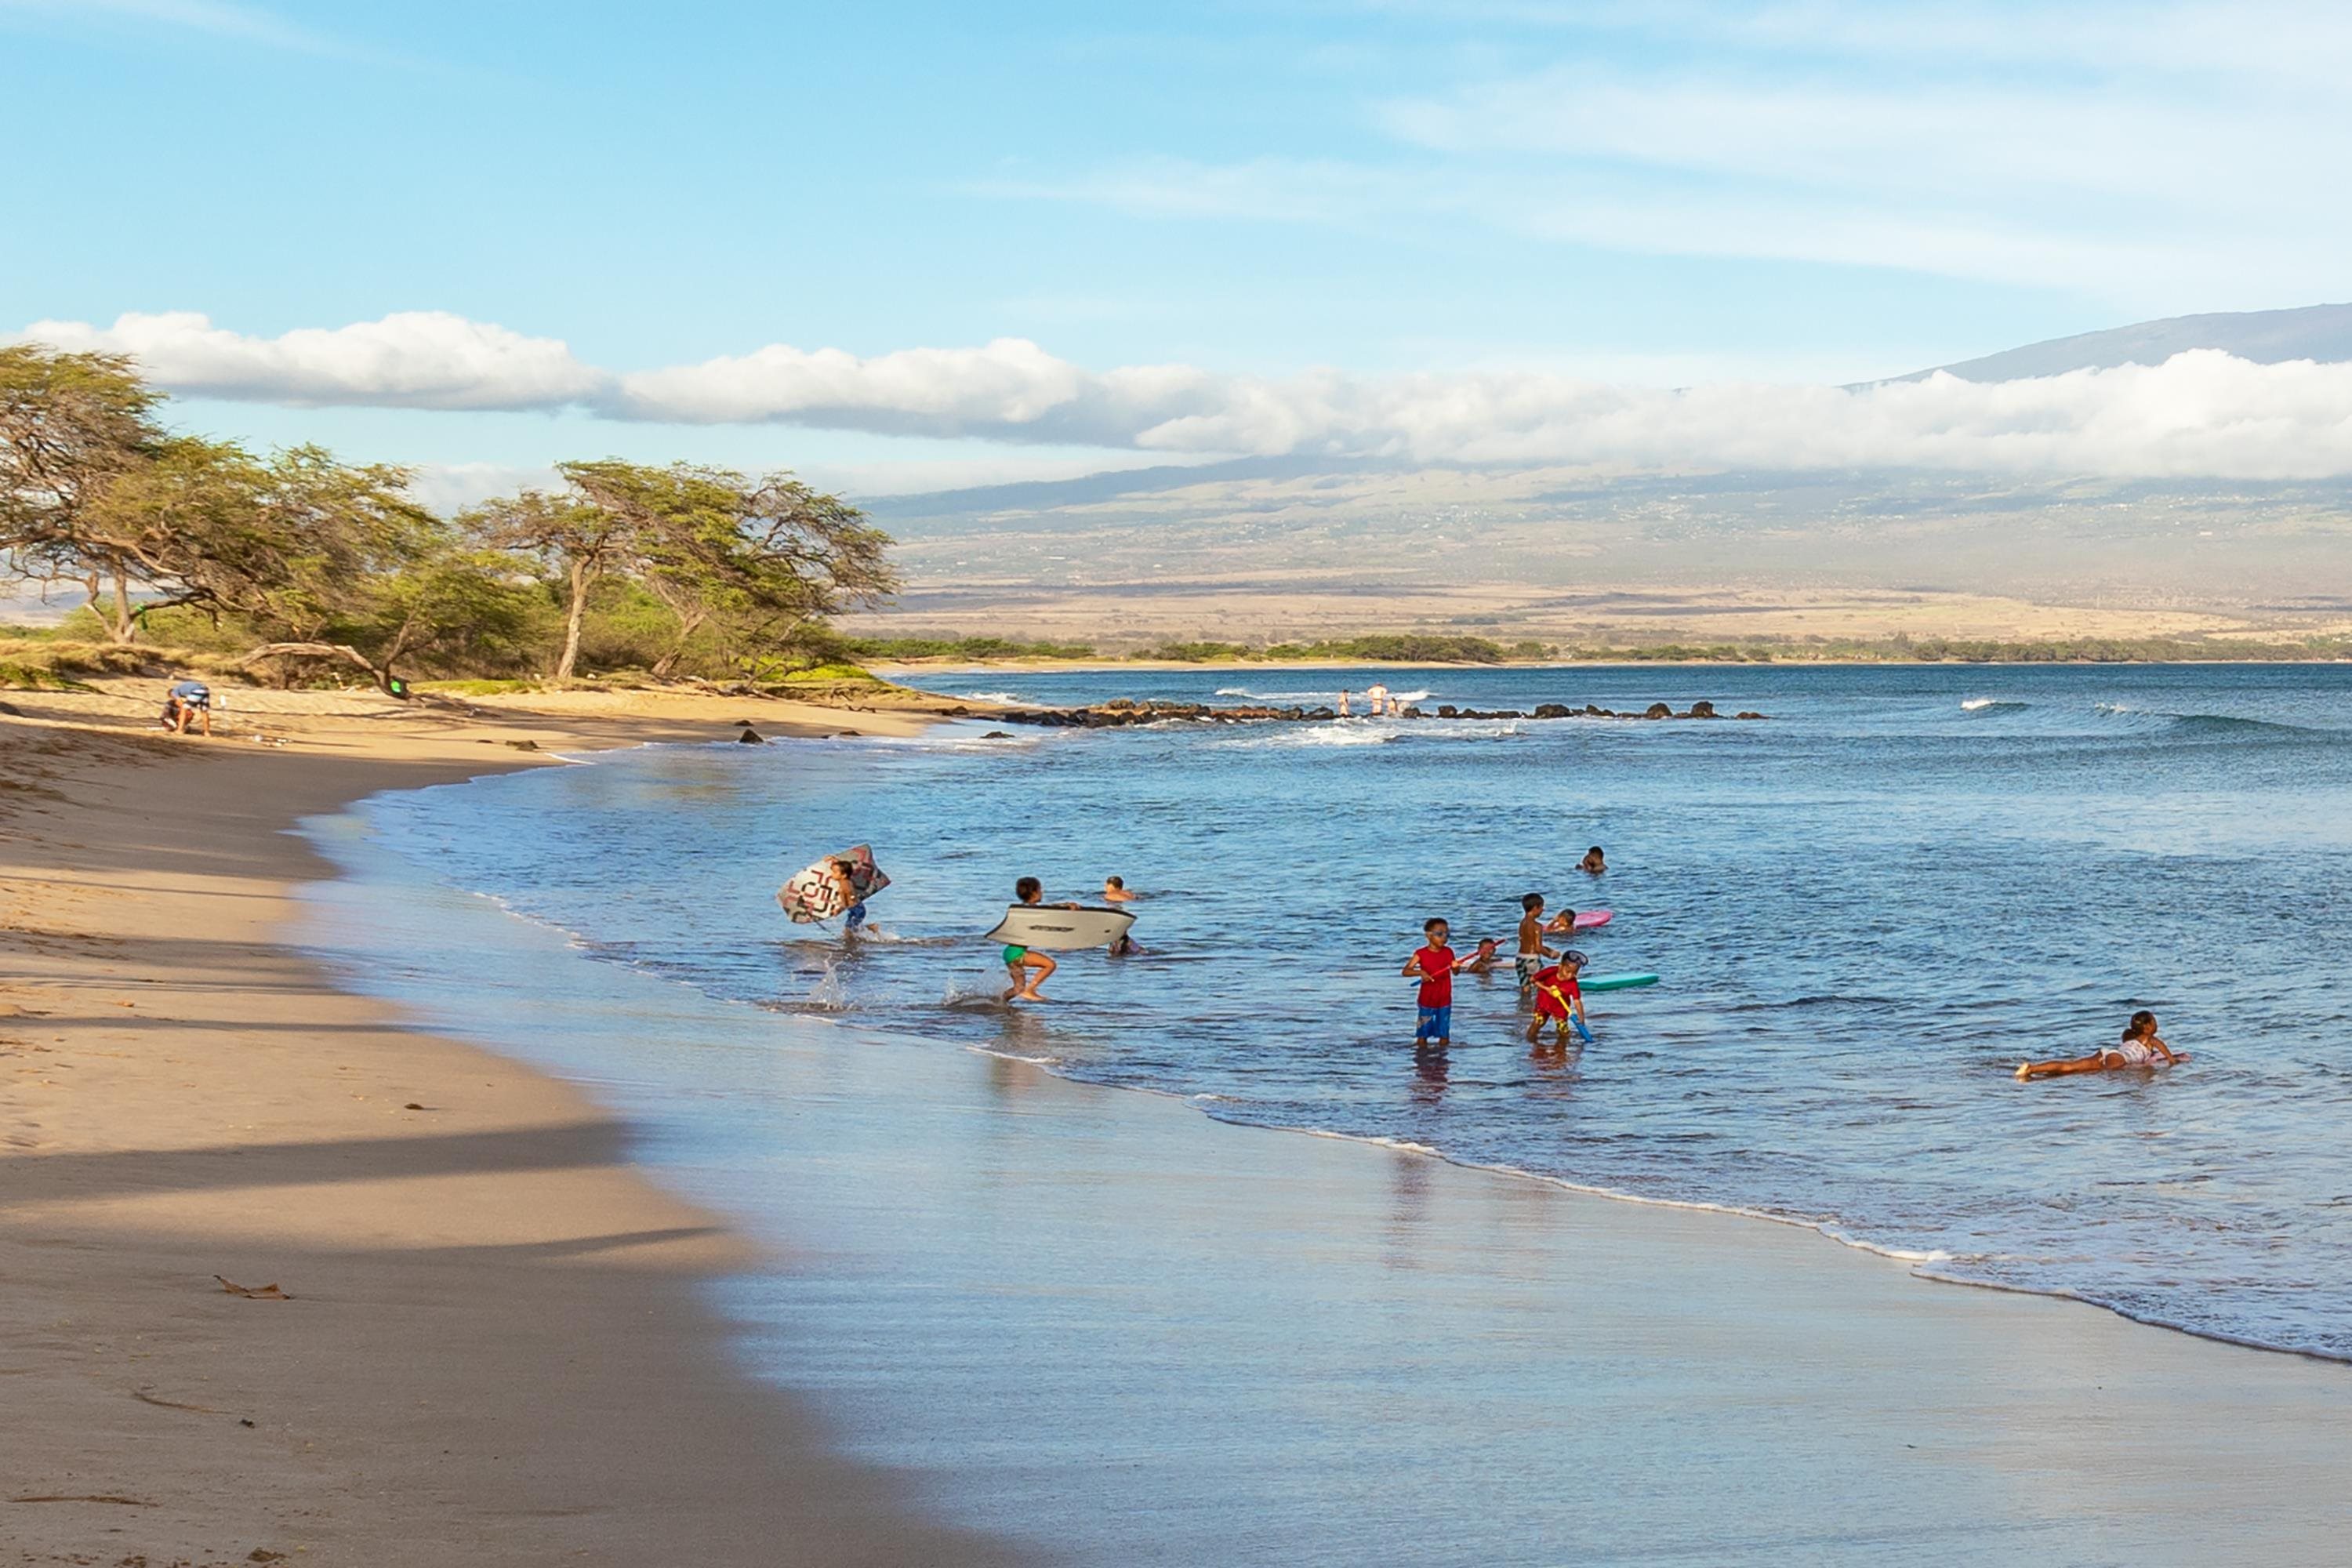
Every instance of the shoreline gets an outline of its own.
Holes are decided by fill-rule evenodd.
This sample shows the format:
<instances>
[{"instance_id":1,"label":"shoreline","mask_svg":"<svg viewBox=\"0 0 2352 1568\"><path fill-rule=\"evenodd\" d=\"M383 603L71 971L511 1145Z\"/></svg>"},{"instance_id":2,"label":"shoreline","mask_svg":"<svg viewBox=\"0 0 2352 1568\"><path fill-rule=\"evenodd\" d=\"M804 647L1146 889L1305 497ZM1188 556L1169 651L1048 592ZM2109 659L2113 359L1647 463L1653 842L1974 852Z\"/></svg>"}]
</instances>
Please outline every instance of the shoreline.
<instances>
[{"instance_id":1,"label":"shoreline","mask_svg":"<svg viewBox=\"0 0 2352 1568\"><path fill-rule=\"evenodd\" d=\"M525 1063L420 1029L409 1014L346 988L301 946L301 889L335 874L294 826L370 795L556 763L560 752L729 734L716 710L755 713L778 732L830 732L841 721L824 710L730 700L711 709L619 718L503 712L488 722L385 729L373 714L271 714L269 747L0 717L0 847L7 867L0 945L12 960L0 994L0 1256L13 1286L0 1308L0 1356L15 1437L0 1462L0 1535L11 1563L404 1562L1016 1563L1000 1543L937 1521L898 1477L841 1458L830 1429L798 1399L751 1383L702 1288L751 1262L747 1241L642 1173L627 1121ZM215 1279L287 1300L235 1295Z\"/></svg>"},{"instance_id":2,"label":"shoreline","mask_svg":"<svg viewBox=\"0 0 2352 1568\"><path fill-rule=\"evenodd\" d=\"M893 1200L838 1190L766 1238L765 1267L745 1270L746 1236L656 1186L624 1143L631 1121L530 1064L528 1054L455 1043L413 1023L415 1009L367 999L293 943L287 919L324 863L287 837L291 819L339 813L383 788L420 788L646 740L728 740L713 718L649 720L629 734L594 733L595 721L540 721L539 759L473 750L509 731L349 742L320 732L310 756L0 721L0 735L88 738L96 749L0 796L12 862L34 809L58 849L100 858L75 897L154 910L153 941L210 944L207 961L180 952L125 974L52 900L18 900L0 935L35 948L5 999L23 1002L23 976L70 994L86 1013L114 1003L144 1005L48 1073L98 1069L118 1142L130 1130L151 1135L128 1148L14 1148L13 1099L0 1099L0 1169L135 1156L133 1175L14 1183L0 1208L0 1254L33 1283L0 1319L38 1464L15 1460L5 1497L134 1500L0 1505L0 1540L29 1542L27 1563L66 1562L95 1542L207 1564L305 1548L312 1562L387 1562L420 1548L530 1563L614 1552L613 1560L772 1563L782 1516L824 1563L1015 1560L1003 1541L924 1522L966 1511L915 1503L929 1493L844 1453L908 1413L881 1398L847 1426L808 1406L791 1381L753 1383L736 1354L744 1315L709 1309L701 1285L817 1294L841 1282L821 1272L809 1283L774 1259L799 1256L798 1226L846 1227L838 1245L872 1246ZM1402 1183L1420 1201L1518 1227L1510 1251L1570 1268L1550 1289L1577 1291L1579 1334L1656 1364L1612 1417L1641 1432L1663 1399L1666 1417L1706 1420L1716 1382L1765 1382L1788 1410L1744 1434L1768 1470L1782 1421L1826 1425L1802 1448L1852 1441L1842 1422L1877 1441L1920 1422L1998 1473L2035 1456L2084 1520L2142 1511L2191 1561L2227 1482L2252 1489L2302 1528L2319 1503L2304 1472L2352 1459L2352 1419L2306 1407L2341 1392L2234 1360L2276 1349L2150 1325L2076 1297L1981 1284L1969 1297L2015 1298L2021 1308L1955 1306L1911 1262L1858 1244L1822 1249L1783 1235L1816 1224L1602 1190L1379 1141L1221 1121L1187 1103L1145 1112L1122 1106L1184 1097L1148 1090L1139 1097L1008 1057L988 1057L1024 1084L1015 1125L1052 1113L1098 1163L1069 1173L1036 1217L1100 1220L1089 1185L1123 1195L1117 1211L1144 1203L1139 1171L1182 1173L1153 1203L1198 1200L1223 1217L1198 1245L1214 1249L1143 1258L1171 1281L1186 1268L1244 1279L1231 1252L1280 1266L1300 1233L1370 1270L1364 1280L1395 1282L1394 1219L1382 1194ZM246 1029L277 1030L238 1088L268 1100L263 1121L236 1140L197 1141L185 1105L141 1061L107 1070L144 1029L198 1030L208 1053ZM2176 1438L2229 1451L2179 1500L2141 1481L2099 1501L2091 1484L2119 1452L2152 1468ZM331 1072L390 1073L421 1107L353 1116ZM533 1114L454 1126L478 1072L527 1092ZM916 1064L967 1125L992 1104L955 1061ZM470 1146L509 1139L520 1152L453 1161L411 1132L412 1117L433 1119ZM1446 1254L1474 1293L1526 1289L1492 1258ZM1903 1413L1921 1396L1912 1385L1927 1363L1943 1397L1985 1407L1966 1418ZM2095 1394L2121 1381L2159 1430L2119 1431ZM1280 1355L1198 1369L1215 1386L1286 1375ZM337 1320L290 1336L253 1334L255 1313L322 1310ZM249 1286L281 1281L294 1301L247 1302L198 1279L211 1266ZM986 1303L926 1300L941 1313L970 1317L983 1348L1007 1331ZM1972 1470L1949 1484L1948 1519L1998 1507ZM2005 1380L1996 1348L2022 1331L2031 1392ZM543 1424L561 1462L516 1462L517 1436ZM1660 1310L1700 1336L1696 1349L1625 1319ZM1889 1454L1867 1484L1918 1483L1917 1461ZM1804 1350L1805 1335L1862 1336L1855 1360ZM1445 1226L1421 1226L1417 1268L1452 1247ZM41 1016L0 1008L0 1036L30 1037ZM341 1139L282 1135L288 1119L336 1123ZM413 1090L420 1052L440 1063L447 1087ZM520 1421L489 1406L502 1389L539 1406ZM451 1208L487 1205L490 1217L450 1235ZM1013 1396L973 1360L952 1363L974 1385ZM1501 1309L1447 1298L1427 1309L1477 1318ZM359 1172L321 1173L328 1149L337 1162L386 1153ZM549 1183L573 1187L549 1234ZM803 716L808 731L831 733L841 721L824 710ZM1299 1152L1295 1143L1351 1144L1344 1157ZM1245 1201L1233 1192L1250 1173L1271 1189ZM1574 1376L1627 1375L1582 1358ZM1718 1255L1767 1270L1759 1288ZM766 708L750 700L714 701L730 715ZM142 757L189 760L180 768L139 766ZM412 1399L430 1405L431 1419L403 1418ZM220 983L226 971L251 976L242 990Z\"/></svg>"},{"instance_id":3,"label":"shoreline","mask_svg":"<svg viewBox=\"0 0 2352 1568\"><path fill-rule=\"evenodd\" d=\"M2336 1526L2336 1474L2352 1452L2343 1375L2032 1292L1921 1289L1909 1266L1727 1211L1622 1201L1368 1139L1215 1120L1179 1095L1082 1082L1017 1056L765 1010L583 953L567 930L466 898L415 917L520 989L478 1015L473 972L385 989L432 1015L462 1007L478 1037L597 1083L666 1130L656 1157L677 1184L812 1260L811 1268L734 1278L724 1297L752 1367L783 1389L819 1388L871 1458L935 1469L956 1513L1087 1563L1353 1562L1349 1510L1423 1521L1439 1538L1391 1540L1406 1561L1495 1561L1549 1540L1548 1561L1880 1562L1895 1529L1964 1560L2062 1560L2204 1563L2255 1534L2283 1560L2315 1561ZM408 897L396 883L343 882L360 910ZM688 1042L677 1055L642 1060L646 1035Z\"/></svg>"}]
</instances>

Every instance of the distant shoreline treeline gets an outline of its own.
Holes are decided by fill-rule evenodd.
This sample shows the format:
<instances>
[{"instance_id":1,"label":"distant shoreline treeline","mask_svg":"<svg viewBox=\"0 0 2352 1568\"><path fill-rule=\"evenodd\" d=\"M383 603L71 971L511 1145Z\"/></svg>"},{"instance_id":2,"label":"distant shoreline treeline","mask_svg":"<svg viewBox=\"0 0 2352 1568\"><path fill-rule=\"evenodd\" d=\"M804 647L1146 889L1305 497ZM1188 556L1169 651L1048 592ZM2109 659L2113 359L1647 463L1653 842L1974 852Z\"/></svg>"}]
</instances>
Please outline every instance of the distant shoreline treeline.
<instances>
[{"instance_id":1,"label":"distant shoreline treeline","mask_svg":"<svg viewBox=\"0 0 2352 1568\"><path fill-rule=\"evenodd\" d=\"M838 640L844 655L867 663L1153 662L1192 664L1370 663L1484 665L1585 663L1808 664L1814 663L2093 663L2315 662L2352 658L2352 638L2329 637L2262 642L2242 637L2063 638L2030 641L1935 637L1703 644L1668 643L1625 647L1496 640L1457 635L1380 634L1305 642L1251 644L1213 641L1174 641L1127 651L1104 651L1089 644L986 637L846 637Z\"/></svg>"}]
</instances>

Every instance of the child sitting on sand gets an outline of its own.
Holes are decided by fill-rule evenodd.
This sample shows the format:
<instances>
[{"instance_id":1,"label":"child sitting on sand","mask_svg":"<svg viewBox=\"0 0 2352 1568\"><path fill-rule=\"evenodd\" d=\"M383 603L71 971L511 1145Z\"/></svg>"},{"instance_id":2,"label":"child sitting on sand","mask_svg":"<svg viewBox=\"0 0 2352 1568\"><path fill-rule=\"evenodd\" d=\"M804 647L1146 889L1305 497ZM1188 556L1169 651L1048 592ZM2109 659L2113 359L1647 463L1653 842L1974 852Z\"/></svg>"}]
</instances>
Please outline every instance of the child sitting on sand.
<instances>
[{"instance_id":1,"label":"child sitting on sand","mask_svg":"<svg viewBox=\"0 0 2352 1568\"><path fill-rule=\"evenodd\" d=\"M2176 1053L2157 1035L2158 1018L2151 1011L2140 1010L2133 1014L2118 1044L2079 1058L2021 1062L2014 1074L2020 1080L2133 1068L2151 1068L2188 1059L2187 1053Z\"/></svg>"},{"instance_id":2,"label":"child sitting on sand","mask_svg":"<svg viewBox=\"0 0 2352 1568\"><path fill-rule=\"evenodd\" d=\"M1464 965L1447 944L1451 928L1445 920L1433 918L1424 921L1425 943L1406 961L1401 973L1420 979L1415 1044L1417 1049L1445 1049L1450 1043L1450 1022L1454 973Z\"/></svg>"},{"instance_id":3,"label":"child sitting on sand","mask_svg":"<svg viewBox=\"0 0 2352 1568\"><path fill-rule=\"evenodd\" d=\"M1587 960L1581 952L1570 949L1559 953L1556 964L1538 971L1533 979L1536 999L1535 1014L1526 1037L1530 1045L1538 1045L1540 1033L1548 1020L1555 1025L1555 1046L1564 1049L1572 1018L1581 1033L1584 1029L1584 1009L1577 977Z\"/></svg>"}]
</instances>

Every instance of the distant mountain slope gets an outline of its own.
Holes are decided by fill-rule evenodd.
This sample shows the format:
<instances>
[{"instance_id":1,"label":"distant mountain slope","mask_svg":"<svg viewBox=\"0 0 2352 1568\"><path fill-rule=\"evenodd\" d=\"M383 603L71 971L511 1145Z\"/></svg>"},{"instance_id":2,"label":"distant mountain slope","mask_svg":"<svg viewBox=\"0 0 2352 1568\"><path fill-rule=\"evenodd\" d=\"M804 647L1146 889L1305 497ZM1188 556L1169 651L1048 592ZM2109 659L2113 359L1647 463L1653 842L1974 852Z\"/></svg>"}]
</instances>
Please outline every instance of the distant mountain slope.
<instances>
[{"instance_id":1,"label":"distant mountain slope","mask_svg":"<svg viewBox=\"0 0 2352 1568\"><path fill-rule=\"evenodd\" d=\"M2264 311L2198 314L2154 321L2030 344L1938 368L1966 381L1992 382L2053 375L2084 368L2106 368L2127 363L2156 364L2190 349L2219 349L2254 363L2270 363L2302 359L2324 362L2352 361L2352 302ZM1935 373L1931 369L1895 379L1916 381Z\"/></svg>"}]
</instances>

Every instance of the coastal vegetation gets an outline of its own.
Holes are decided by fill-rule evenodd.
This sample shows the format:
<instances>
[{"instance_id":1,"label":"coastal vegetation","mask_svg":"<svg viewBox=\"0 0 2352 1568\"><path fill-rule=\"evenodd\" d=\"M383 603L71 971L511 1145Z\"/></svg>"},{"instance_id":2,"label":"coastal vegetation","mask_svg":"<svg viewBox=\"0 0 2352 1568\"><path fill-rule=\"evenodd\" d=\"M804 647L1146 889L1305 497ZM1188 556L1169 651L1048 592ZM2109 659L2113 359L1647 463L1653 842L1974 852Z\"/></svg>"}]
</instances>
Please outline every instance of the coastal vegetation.
<instances>
[{"instance_id":1,"label":"coastal vegetation","mask_svg":"<svg viewBox=\"0 0 2352 1568\"><path fill-rule=\"evenodd\" d=\"M878 603L897 585L885 536L850 505L781 472L754 476L685 462L657 468L612 459L560 463L554 487L525 489L445 519L415 499L409 469L345 462L316 445L257 455L236 444L172 431L161 420L163 399L123 356L0 346L0 573L79 603L49 637L20 637L0 647L0 681L61 678L79 668L144 666L166 646L213 670L259 672L286 685L347 669L397 695L412 675L572 680L585 669L642 669L656 679L778 679L838 657L827 619L846 607Z\"/></svg>"},{"instance_id":2,"label":"coastal vegetation","mask_svg":"<svg viewBox=\"0 0 2352 1568\"><path fill-rule=\"evenodd\" d=\"M1782 638L1699 644L1675 642L1627 645L1547 643L1527 638L1507 643L1472 636L1393 634L1258 644L1211 641L1165 642L1124 651L1084 644L949 636L845 638L842 646L857 658L877 663L1074 662L1421 664L1715 663L1718 664L2305 662L2352 659L2352 637L2336 636L2268 639L2241 636L2123 638L2093 637L2022 640L1888 637L1880 639Z\"/></svg>"}]
</instances>

